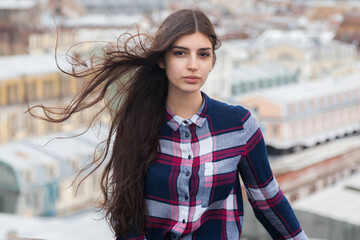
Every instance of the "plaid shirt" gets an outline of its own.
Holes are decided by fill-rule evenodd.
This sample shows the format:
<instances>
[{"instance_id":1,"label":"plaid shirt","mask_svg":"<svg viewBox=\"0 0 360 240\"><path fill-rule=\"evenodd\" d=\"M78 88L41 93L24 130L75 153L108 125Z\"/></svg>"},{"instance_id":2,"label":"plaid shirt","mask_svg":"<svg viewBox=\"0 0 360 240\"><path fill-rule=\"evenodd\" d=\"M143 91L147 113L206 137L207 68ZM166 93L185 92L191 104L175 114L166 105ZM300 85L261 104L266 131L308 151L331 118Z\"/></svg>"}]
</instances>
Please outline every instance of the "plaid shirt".
<instances>
[{"instance_id":1,"label":"plaid shirt","mask_svg":"<svg viewBox=\"0 0 360 240\"><path fill-rule=\"evenodd\" d=\"M292 209L279 187L273 175L268 161L263 137L259 127L250 112L239 106L231 106L212 99L203 93L203 104L200 110L190 119L184 119L167 110L167 121L161 130L160 137L160 150L157 162L148 169L145 181L145 197L150 218L146 225L146 235L129 238L154 240L163 239L228 239L235 240L239 239L242 232L243 214L243 201L238 172L244 183L248 198L258 219L274 239L295 239L300 240L308 239L302 230Z\"/></svg>"}]
</instances>

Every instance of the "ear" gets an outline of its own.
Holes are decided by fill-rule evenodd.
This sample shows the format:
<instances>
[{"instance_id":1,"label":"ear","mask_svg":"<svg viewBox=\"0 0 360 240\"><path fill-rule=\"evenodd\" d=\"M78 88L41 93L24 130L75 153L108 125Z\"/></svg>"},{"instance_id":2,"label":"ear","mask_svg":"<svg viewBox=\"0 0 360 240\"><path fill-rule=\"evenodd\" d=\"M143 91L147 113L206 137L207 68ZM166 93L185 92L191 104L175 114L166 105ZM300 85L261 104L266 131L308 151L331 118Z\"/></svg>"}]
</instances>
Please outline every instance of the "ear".
<instances>
[{"instance_id":1,"label":"ear","mask_svg":"<svg viewBox=\"0 0 360 240\"><path fill-rule=\"evenodd\" d=\"M216 62L216 55L214 55L213 60L212 68L211 71L214 67Z\"/></svg>"},{"instance_id":2,"label":"ear","mask_svg":"<svg viewBox=\"0 0 360 240\"><path fill-rule=\"evenodd\" d=\"M163 59L162 59L158 61L158 66L163 69L165 69L165 65Z\"/></svg>"}]
</instances>

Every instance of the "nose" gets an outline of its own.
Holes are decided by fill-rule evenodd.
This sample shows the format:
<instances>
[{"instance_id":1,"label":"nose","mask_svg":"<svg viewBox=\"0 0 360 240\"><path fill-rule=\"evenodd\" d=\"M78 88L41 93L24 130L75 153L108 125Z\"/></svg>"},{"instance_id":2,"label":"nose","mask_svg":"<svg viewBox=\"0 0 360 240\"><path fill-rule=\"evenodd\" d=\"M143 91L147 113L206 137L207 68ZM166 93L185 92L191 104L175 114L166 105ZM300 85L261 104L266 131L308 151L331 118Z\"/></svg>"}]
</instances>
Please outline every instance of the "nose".
<instances>
[{"instance_id":1,"label":"nose","mask_svg":"<svg viewBox=\"0 0 360 240\"><path fill-rule=\"evenodd\" d=\"M198 70L198 60L196 55L195 54L191 54L190 56L189 54L187 65L187 69L191 71L195 71Z\"/></svg>"}]
</instances>

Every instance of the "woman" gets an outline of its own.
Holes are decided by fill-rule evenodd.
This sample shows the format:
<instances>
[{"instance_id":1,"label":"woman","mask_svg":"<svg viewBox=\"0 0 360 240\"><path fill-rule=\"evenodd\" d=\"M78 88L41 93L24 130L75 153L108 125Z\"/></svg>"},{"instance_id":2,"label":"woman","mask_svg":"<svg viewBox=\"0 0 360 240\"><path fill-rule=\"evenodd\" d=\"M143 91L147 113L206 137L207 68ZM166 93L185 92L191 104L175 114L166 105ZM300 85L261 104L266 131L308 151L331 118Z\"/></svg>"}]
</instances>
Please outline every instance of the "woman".
<instances>
[{"instance_id":1,"label":"woman","mask_svg":"<svg viewBox=\"0 0 360 240\"><path fill-rule=\"evenodd\" d=\"M99 160L101 165L110 151L109 160L106 164L102 178L101 186L104 197L104 209L109 222L118 239L239 239L242 231L243 209L239 172L244 182L248 198L258 219L274 239L307 239L298 222L288 202L282 193L272 173L267 159L263 137L254 117L245 109L240 106L232 106L213 100L200 91L216 61L215 50L221 45L210 21L201 10L185 9L176 12L167 17L161 25L153 38L145 35L129 36L122 45L110 46L105 50L104 58L87 69L71 75L90 78L70 105L56 118L52 118L48 115L47 121L62 122L73 114L96 104L106 97L111 88L116 87L116 93L106 105L115 110L111 123L109 135L104 153ZM54 112L50 109L40 106L47 113Z\"/></svg>"}]
</instances>

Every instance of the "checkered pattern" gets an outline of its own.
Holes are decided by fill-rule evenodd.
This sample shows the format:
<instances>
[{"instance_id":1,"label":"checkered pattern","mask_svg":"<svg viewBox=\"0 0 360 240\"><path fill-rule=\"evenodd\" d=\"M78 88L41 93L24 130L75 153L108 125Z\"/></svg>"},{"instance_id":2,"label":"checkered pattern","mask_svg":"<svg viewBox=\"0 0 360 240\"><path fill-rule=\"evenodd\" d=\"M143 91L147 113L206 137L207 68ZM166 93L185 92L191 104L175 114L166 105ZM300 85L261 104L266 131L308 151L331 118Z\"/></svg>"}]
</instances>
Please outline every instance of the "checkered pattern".
<instances>
[{"instance_id":1,"label":"checkered pattern","mask_svg":"<svg viewBox=\"0 0 360 240\"><path fill-rule=\"evenodd\" d=\"M212 99L203 93L204 100L201 109L190 119L183 119L167 110L167 121L162 128L160 136L160 150L157 162L148 169L145 181L145 196L150 218L146 225L146 235L129 238L154 240L163 239L230 239L235 240L239 239L242 232L243 214L243 202L239 178L239 171L245 185L245 189L256 216L270 234L273 239L295 239L300 240L307 239L298 222L288 202L281 191L273 175L268 162L263 136L255 120L249 111L239 106L231 106Z\"/></svg>"}]
</instances>

